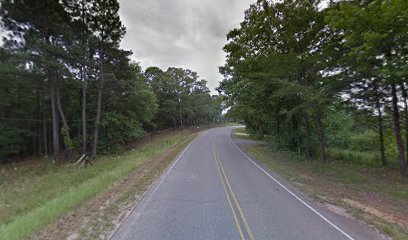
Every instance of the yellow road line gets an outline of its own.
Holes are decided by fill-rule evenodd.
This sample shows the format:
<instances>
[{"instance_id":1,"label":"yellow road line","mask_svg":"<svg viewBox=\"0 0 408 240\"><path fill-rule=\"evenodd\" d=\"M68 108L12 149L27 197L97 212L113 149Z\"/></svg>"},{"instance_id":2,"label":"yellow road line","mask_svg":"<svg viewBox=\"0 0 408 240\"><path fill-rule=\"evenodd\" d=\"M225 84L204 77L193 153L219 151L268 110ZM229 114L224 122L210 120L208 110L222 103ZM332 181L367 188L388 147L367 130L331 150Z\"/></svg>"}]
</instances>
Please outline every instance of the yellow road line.
<instances>
[{"instance_id":1,"label":"yellow road line","mask_svg":"<svg viewBox=\"0 0 408 240\"><path fill-rule=\"evenodd\" d=\"M234 219L239 232L239 234L241 238L241 240L245 240L238 218L236 214L233 206L229 195L223 178L222 175L220 168L218 164L218 162L215 151L215 149L213 146L214 159L216 162L218 172L221 179L224 190L225 193L231 210L233 214Z\"/></svg>"},{"instance_id":2,"label":"yellow road line","mask_svg":"<svg viewBox=\"0 0 408 240\"><path fill-rule=\"evenodd\" d=\"M214 143L214 147L217 159L221 168L221 170L226 181L228 187L239 212L243 222L248 233L250 240L254 240L254 237L252 232L241 208L238 202L234 192L229 182L226 174L221 163L218 151Z\"/></svg>"}]
</instances>

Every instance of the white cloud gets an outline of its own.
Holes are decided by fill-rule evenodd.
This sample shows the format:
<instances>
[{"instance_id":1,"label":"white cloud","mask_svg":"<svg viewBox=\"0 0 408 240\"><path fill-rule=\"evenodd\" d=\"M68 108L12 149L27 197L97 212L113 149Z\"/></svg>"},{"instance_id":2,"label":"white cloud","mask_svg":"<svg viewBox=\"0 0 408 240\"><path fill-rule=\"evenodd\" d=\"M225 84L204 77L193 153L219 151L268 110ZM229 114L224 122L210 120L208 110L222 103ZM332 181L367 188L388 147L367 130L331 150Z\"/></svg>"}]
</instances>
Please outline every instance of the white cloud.
<instances>
[{"instance_id":1,"label":"white cloud","mask_svg":"<svg viewBox=\"0 0 408 240\"><path fill-rule=\"evenodd\" d=\"M213 91L222 77L218 72L218 67L224 64L225 58L222 48L226 42L226 35L233 27L237 27L244 17L244 11L249 8L249 4L256 0L207 0L203 1L183 0L156 0L152 1L140 0L119 0L121 6L120 11L121 18L127 29L127 33L122 42L121 46L125 49L133 50L133 59L140 62L143 68L151 66L157 66L163 69L170 67L179 67L188 68L197 72L200 76L209 82L209 87Z\"/></svg>"}]
</instances>

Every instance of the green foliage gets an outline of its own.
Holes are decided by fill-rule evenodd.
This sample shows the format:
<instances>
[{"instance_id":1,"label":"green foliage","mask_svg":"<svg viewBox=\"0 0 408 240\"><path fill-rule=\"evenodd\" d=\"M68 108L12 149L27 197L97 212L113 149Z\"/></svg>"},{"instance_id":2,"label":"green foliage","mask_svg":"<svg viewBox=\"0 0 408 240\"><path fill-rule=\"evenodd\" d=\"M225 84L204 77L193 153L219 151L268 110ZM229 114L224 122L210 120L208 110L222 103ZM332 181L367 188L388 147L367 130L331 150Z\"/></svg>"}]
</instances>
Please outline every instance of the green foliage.
<instances>
[{"instance_id":1,"label":"green foliage","mask_svg":"<svg viewBox=\"0 0 408 240\"><path fill-rule=\"evenodd\" d=\"M355 125L355 121L351 114L343 110L339 110L335 109L336 110L329 111L326 116L324 120L326 124L326 134L328 142L328 145L337 147L338 148L348 148L352 146L352 144L350 141L353 134L353 128ZM361 133L357 133L358 135Z\"/></svg>"},{"instance_id":2,"label":"green foliage","mask_svg":"<svg viewBox=\"0 0 408 240\"><path fill-rule=\"evenodd\" d=\"M69 137L69 128L62 127L61 130L61 135L63 136L63 140L65 145L68 150L71 150L73 147L73 143L71 139Z\"/></svg>"},{"instance_id":3,"label":"green foliage","mask_svg":"<svg viewBox=\"0 0 408 240\"><path fill-rule=\"evenodd\" d=\"M101 121L101 129L106 132L103 139L104 143L102 144L103 148L109 151L112 146L122 145L135 140L142 136L144 132L142 127L136 116L127 116L113 112L105 112Z\"/></svg>"},{"instance_id":4,"label":"green foliage","mask_svg":"<svg viewBox=\"0 0 408 240\"><path fill-rule=\"evenodd\" d=\"M158 113L154 121L155 125L159 128L167 128L171 127L195 125L212 123L220 120L222 109L222 99L215 96L211 96L205 80L199 80L197 73L187 69L177 68L169 68L166 72L156 67L151 67L144 71L149 85L156 95L158 102Z\"/></svg>"},{"instance_id":5,"label":"green foliage","mask_svg":"<svg viewBox=\"0 0 408 240\"><path fill-rule=\"evenodd\" d=\"M0 15L0 25L6 34L3 45L0 50L0 161L30 155L40 156L54 153L54 158L58 159L60 143L64 143L64 148L76 152L88 152L90 148L88 143L94 140L90 130L100 128L95 146L101 145L101 152L111 152L115 149L120 149L122 145L138 139L147 131L172 127L218 122L222 111L222 99L211 96L205 80L199 80L197 73L188 69L170 68L165 72L157 68L149 68L144 72L139 64L130 61L131 51L120 49L120 42L126 32L119 15L119 2L115 0L80 1L74 0L51 1L47 0L30 1L16 0L6 0L1 2Z\"/></svg>"},{"instance_id":6,"label":"green foliage","mask_svg":"<svg viewBox=\"0 0 408 240\"><path fill-rule=\"evenodd\" d=\"M32 133L28 131L24 131L24 129L21 129L14 126L3 123L0 126L0 159L6 159L11 156L17 155L23 152L24 151L24 147L19 144L24 141L26 137L30 136Z\"/></svg>"},{"instance_id":7,"label":"green foliage","mask_svg":"<svg viewBox=\"0 0 408 240\"><path fill-rule=\"evenodd\" d=\"M405 89L407 80L406 62L408 33L406 29L408 21L408 2L403 0L393 0L389 1L379 0L375 0L361 3L354 1L336 3L328 12L325 19L342 39L341 44L344 50L342 57L342 65L350 79L350 85L344 88L351 93L352 101L361 105L365 105L367 109L372 109L372 115L379 115L388 105L387 101L391 100L393 128L395 129L396 150L400 167L401 176L408 176L406 158L408 149L401 136L399 109L398 102L402 101L407 102ZM408 129L408 121L403 128ZM385 165L387 160L382 158ZM384 141L380 145L385 146Z\"/></svg>"},{"instance_id":8,"label":"green foliage","mask_svg":"<svg viewBox=\"0 0 408 240\"><path fill-rule=\"evenodd\" d=\"M356 164L374 167L376 166L380 166L381 164L379 153L375 153L374 151L368 151L350 150L334 148L328 148L327 151L328 156L334 160L340 160Z\"/></svg>"},{"instance_id":9,"label":"green foliage","mask_svg":"<svg viewBox=\"0 0 408 240\"><path fill-rule=\"evenodd\" d=\"M227 36L230 41L224 48L227 54L227 63L219 70L225 77L219 88L225 95L231 108L230 116L244 120L247 126L262 135L266 133L279 135L277 145L293 150L302 151L307 151L309 156L313 151L311 131L314 123L319 135L320 147L324 147L324 136L321 119L329 104L333 99L336 93L331 85L332 79L323 73L331 70L325 62L331 57L333 49L324 20L325 11L320 11L318 7L319 1L299 1L279 2L259 1L251 6L245 13L245 19L241 24L239 29L232 30ZM306 142L308 147L303 149L302 142ZM301 139L304 135L305 140Z\"/></svg>"},{"instance_id":10,"label":"green foliage","mask_svg":"<svg viewBox=\"0 0 408 240\"><path fill-rule=\"evenodd\" d=\"M355 134L350 137L350 141L349 148L354 151L369 152L373 152L377 151L379 144L378 135L376 132L372 131L366 131L361 133Z\"/></svg>"},{"instance_id":11,"label":"green foliage","mask_svg":"<svg viewBox=\"0 0 408 240\"><path fill-rule=\"evenodd\" d=\"M338 159L360 162L387 164L387 160L394 162L398 155L402 176L407 175L403 151L404 143L400 130L393 132L402 122L402 106L407 102L406 91L407 73L406 68L408 32L405 30L408 23L408 2L403 0L344 1L330 2L327 7L322 8L319 1L292 0L288 1L272 1L258 0L245 13L245 18L238 28L232 30L227 34L228 42L224 47L227 57L225 65L219 68L224 77L218 89L224 96L229 110L227 114L228 118L242 120L252 134L267 135L268 145L275 150L292 151L310 158L316 158L318 152L321 160L325 161L326 146L330 148L328 154ZM408 120L402 128L408 129ZM383 158L380 149L385 149ZM379 153L382 161L377 161ZM408 145L404 145L407 152Z\"/></svg>"}]
</instances>

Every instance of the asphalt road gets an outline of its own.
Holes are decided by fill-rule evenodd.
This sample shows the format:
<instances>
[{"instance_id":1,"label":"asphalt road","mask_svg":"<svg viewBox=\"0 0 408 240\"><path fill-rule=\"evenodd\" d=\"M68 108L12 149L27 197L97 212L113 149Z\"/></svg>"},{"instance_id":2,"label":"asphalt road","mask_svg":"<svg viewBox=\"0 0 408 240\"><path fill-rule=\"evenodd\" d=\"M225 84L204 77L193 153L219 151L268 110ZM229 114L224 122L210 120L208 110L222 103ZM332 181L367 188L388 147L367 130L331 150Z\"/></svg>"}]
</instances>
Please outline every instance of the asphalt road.
<instances>
[{"instance_id":1,"label":"asphalt road","mask_svg":"<svg viewBox=\"0 0 408 240\"><path fill-rule=\"evenodd\" d=\"M252 239L299 240L378 239L383 239L380 235L364 224L348 217L338 215L328 210L320 204L313 202L291 187L275 173L267 170L246 156L230 136L232 127L225 127L208 130L200 134L180 155L156 183L152 186L143 199L129 215L113 235L111 239L144 239L148 240L159 239L191 240L200 239Z\"/></svg>"}]
</instances>

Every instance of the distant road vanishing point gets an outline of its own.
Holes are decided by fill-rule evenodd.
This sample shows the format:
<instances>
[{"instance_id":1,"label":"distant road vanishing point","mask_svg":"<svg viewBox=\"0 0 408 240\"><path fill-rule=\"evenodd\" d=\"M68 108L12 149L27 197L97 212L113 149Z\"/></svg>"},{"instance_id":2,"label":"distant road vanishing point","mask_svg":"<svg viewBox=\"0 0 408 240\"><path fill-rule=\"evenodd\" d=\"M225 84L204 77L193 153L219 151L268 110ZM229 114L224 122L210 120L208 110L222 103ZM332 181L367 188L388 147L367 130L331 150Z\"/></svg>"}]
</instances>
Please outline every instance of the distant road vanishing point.
<instances>
[{"instance_id":1,"label":"distant road vanishing point","mask_svg":"<svg viewBox=\"0 0 408 240\"><path fill-rule=\"evenodd\" d=\"M200 134L180 155L146 194L143 199L128 216L113 235L111 239L144 239L148 240L167 239L183 240L208 239L214 240L221 239L319 240L370 239L368 240L383 239L380 235L364 224L356 220L333 213L320 204L315 203L294 189L275 173L268 170L245 154L231 137L231 130L235 127L222 127L208 130Z\"/></svg>"}]
</instances>

